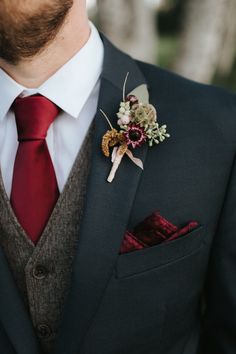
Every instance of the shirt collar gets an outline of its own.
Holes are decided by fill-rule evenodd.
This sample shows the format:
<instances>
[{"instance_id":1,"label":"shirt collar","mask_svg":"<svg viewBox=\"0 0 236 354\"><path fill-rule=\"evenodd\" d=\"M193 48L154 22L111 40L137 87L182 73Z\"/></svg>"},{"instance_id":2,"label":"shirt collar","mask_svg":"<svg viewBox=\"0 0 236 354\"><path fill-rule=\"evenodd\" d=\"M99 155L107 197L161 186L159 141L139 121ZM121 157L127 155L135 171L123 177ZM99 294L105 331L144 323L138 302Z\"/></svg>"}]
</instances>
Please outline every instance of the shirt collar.
<instances>
[{"instance_id":1,"label":"shirt collar","mask_svg":"<svg viewBox=\"0 0 236 354\"><path fill-rule=\"evenodd\" d=\"M0 121L2 121L6 115L16 97L20 95L20 93L24 90L24 86L23 86L19 84L15 81L4 71L0 68Z\"/></svg>"},{"instance_id":2,"label":"shirt collar","mask_svg":"<svg viewBox=\"0 0 236 354\"><path fill-rule=\"evenodd\" d=\"M79 114L100 77L102 70L104 54L104 49L102 41L97 30L94 25L90 22L91 33L89 38L85 45L64 65L53 75L38 88L34 89L28 89L18 83L10 77L7 73L0 69L0 120L2 120L9 110L15 98L21 94L26 96L38 93L48 98L64 111L74 118L78 118Z\"/></svg>"}]
</instances>

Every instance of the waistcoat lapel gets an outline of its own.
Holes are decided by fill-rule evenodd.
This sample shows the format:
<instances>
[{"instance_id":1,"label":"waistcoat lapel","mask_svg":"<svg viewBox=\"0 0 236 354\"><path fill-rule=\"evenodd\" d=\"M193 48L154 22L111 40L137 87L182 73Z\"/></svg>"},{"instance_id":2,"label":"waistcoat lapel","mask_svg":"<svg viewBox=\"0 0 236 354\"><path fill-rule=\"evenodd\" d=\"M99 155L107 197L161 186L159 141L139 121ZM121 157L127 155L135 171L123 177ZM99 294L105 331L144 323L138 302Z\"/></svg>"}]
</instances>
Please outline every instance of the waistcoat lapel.
<instances>
[{"instance_id":1,"label":"waistcoat lapel","mask_svg":"<svg viewBox=\"0 0 236 354\"><path fill-rule=\"evenodd\" d=\"M115 128L117 119L116 115L122 96L122 88L126 73L130 72L127 88L127 94L139 85L145 83L145 79L134 61L130 58L113 47L104 37L105 57L98 108L95 120L95 130L92 154L92 163L88 183L87 194L83 220L81 224L77 254L74 261L74 272L71 290L67 302L61 329L59 334L56 354L75 354L80 352L88 330L91 324L109 280L112 275L115 262L119 253L119 249L128 223L130 213L142 171L125 156L111 185L106 180L111 167L111 161L103 156L100 148L102 135L109 129L106 121L102 116L99 109L103 109L109 117ZM147 150L147 146L146 145L135 151L135 156L140 158L144 163Z\"/></svg>"}]
</instances>

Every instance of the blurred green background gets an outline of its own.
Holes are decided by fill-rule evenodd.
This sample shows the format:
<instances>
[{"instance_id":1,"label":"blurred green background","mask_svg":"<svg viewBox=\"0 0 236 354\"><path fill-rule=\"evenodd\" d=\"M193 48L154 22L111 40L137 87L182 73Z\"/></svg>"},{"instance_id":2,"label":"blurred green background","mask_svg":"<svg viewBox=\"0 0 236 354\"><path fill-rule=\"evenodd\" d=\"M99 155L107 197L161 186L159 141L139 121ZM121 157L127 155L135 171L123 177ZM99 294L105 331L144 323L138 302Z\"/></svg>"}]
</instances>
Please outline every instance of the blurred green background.
<instances>
[{"instance_id":1,"label":"blurred green background","mask_svg":"<svg viewBox=\"0 0 236 354\"><path fill-rule=\"evenodd\" d=\"M223 86L236 91L236 0L87 0L91 19L95 22L99 29L103 32L120 48L137 58L163 67L196 81Z\"/></svg>"}]
</instances>

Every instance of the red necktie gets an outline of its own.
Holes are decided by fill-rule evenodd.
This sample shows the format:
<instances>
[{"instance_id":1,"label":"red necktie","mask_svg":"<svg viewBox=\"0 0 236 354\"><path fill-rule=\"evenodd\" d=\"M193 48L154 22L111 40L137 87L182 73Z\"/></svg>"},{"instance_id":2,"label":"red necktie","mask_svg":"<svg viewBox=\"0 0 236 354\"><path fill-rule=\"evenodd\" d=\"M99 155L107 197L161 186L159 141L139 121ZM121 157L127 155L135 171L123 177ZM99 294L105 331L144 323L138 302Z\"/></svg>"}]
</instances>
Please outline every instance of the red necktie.
<instances>
[{"instance_id":1,"label":"red necktie","mask_svg":"<svg viewBox=\"0 0 236 354\"><path fill-rule=\"evenodd\" d=\"M18 220L21 225L33 242L36 244L45 227L59 196L59 192L55 173L45 138L49 127L59 113L59 108L45 97L39 95L35 95L24 98L17 98L13 104L13 109L15 113L19 144L17 152L14 166L12 188L10 201L13 209Z\"/></svg>"}]
</instances>

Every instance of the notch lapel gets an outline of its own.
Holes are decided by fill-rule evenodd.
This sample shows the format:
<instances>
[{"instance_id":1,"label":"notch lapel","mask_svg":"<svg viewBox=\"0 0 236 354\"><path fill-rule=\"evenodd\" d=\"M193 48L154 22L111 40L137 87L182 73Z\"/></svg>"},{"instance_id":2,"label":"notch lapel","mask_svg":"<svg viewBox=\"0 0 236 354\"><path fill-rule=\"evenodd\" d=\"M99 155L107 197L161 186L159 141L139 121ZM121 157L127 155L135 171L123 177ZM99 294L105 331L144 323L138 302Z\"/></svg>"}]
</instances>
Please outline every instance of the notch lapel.
<instances>
[{"instance_id":1,"label":"notch lapel","mask_svg":"<svg viewBox=\"0 0 236 354\"><path fill-rule=\"evenodd\" d=\"M92 162L88 183L86 202L80 232L77 252L74 262L73 276L71 289L65 309L61 330L59 333L56 354L75 354L80 351L87 332L95 315L109 280L113 273L114 266L119 253L120 246L129 220L130 213L142 171L125 156L117 172L114 180L110 185L106 180L111 167L111 161L103 156L100 148L102 136L109 128L106 121L99 111L99 109L103 109L110 119L115 128L117 119L116 115L122 96L122 88L126 73L130 72L127 88L127 93L139 85L146 82L135 62L129 57L116 49L103 37L105 52L104 70L102 74L100 94L97 113L95 119L95 130L93 143ZM144 145L134 152L144 163L148 145Z\"/></svg>"}]
</instances>

